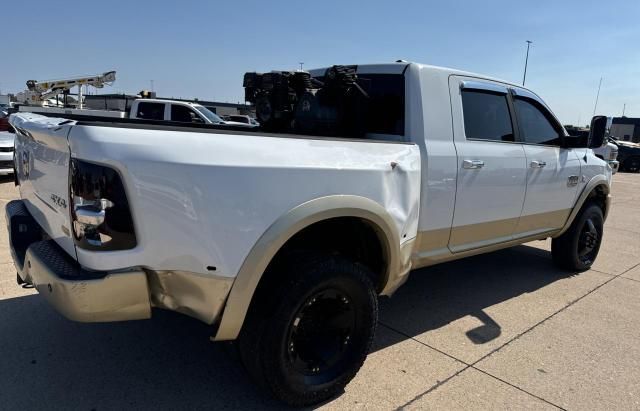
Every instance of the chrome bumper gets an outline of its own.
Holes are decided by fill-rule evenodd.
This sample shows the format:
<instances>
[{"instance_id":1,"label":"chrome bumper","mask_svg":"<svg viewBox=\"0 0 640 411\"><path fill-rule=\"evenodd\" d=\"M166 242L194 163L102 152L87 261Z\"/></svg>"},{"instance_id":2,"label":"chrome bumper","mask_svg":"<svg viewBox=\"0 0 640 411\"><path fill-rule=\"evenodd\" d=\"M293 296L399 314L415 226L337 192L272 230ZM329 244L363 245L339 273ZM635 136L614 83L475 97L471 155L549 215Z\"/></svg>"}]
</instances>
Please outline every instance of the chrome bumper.
<instances>
[{"instance_id":1,"label":"chrome bumper","mask_svg":"<svg viewBox=\"0 0 640 411\"><path fill-rule=\"evenodd\" d=\"M11 252L19 277L24 281L34 285L37 290L58 311L70 320L85 322L102 322L145 319L151 317L151 306L146 274L140 270L132 270L113 272L96 272L83 269L52 240L43 240L42 230L30 214L20 199L6 204L6 218L10 241Z\"/></svg>"}]
</instances>

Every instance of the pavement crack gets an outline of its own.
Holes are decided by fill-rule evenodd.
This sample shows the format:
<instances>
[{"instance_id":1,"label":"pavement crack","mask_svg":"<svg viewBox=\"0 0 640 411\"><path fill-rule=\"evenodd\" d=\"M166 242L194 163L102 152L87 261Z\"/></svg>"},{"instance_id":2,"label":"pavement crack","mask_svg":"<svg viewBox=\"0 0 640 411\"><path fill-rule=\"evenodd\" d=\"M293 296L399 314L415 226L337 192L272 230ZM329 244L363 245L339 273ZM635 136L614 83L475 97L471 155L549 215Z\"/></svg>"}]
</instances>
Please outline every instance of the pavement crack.
<instances>
[{"instance_id":1,"label":"pavement crack","mask_svg":"<svg viewBox=\"0 0 640 411\"><path fill-rule=\"evenodd\" d=\"M627 277L621 276L619 277L622 279L629 280L631 281L638 282L640 283L640 280L635 279Z\"/></svg>"},{"instance_id":2,"label":"pavement crack","mask_svg":"<svg viewBox=\"0 0 640 411\"><path fill-rule=\"evenodd\" d=\"M509 386L518 390L535 398L548 404L561 410L567 410L564 408L543 398L524 389L503 379L492 374L488 372L473 366L468 367L471 368L485 375L495 379Z\"/></svg>"},{"instance_id":3,"label":"pavement crack","mask_svg":"<svg viewBox=\"0 0 640 411\"><path fill-rule=\"evenodd\" d=\"M452 359L463 364L468 367L472 365L458 358L430 345L423 342L413 337L406 333L380 321L378 321L378 324L383 326L390 330L395 332L419 344L431 349Z\"/></svg>"}]
</instances>

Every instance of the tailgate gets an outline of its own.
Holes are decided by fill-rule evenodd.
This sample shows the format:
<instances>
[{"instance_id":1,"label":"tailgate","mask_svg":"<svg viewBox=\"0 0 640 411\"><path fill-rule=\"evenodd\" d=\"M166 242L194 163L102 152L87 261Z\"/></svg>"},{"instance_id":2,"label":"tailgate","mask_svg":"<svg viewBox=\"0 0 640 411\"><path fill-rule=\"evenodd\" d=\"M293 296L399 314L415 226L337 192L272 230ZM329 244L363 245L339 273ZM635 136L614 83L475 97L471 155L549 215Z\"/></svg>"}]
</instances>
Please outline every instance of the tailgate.
<instances>
[{"instance_id":1,"label":"tailgate","mask_svg":"<svg viewBox=\"0 0 640 411\"><path fill-rule=\"evenodd\" d=\"M20 194L31 214L48 235L72 257L76 258L75 248L71 232L69 201L69 169L70 151L67 138L70 129L75 122L60 118L52 118L30 113L18 113L12 115L10 121L16 130L15 152L17 178L20 184Z\"/></svg>"}]
</instances>

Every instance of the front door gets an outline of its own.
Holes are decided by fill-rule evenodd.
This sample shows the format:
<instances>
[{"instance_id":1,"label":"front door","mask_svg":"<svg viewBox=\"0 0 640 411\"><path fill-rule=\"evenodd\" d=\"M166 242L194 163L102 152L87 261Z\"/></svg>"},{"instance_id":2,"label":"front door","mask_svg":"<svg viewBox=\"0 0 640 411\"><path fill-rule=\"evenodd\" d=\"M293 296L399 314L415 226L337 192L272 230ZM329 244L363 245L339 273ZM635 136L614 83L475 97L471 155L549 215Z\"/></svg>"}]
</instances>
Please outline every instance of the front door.
<instances>
[{"instance_id":1,"label":"front door","mask_svg":"<svg viewBox=\"0 0 640 411\"><path fill-rule=\"evenodd\" d=\"M539 98L525 90L515 89L513 95L513 103L519 128L519 135L524 148L527 162L527 188L524 206L515 234L522 237L561 228L565 223L575 202L580 182L581 161L575 149L561 148L561 137L564 133L561 126Z\"/></svg>"},{"instance_id":2,"label":"front door","mask_svg":"<svg viewBox=\"0 0 640 411\"><path fill-rule=\"evenodd\" d=\"M453 76L450 84L453 118L464 121L454 120L454 138L458 159L458 168L455 207L449 247L452 252L459 252L511 240L520 217L525 197L527 166L523 145L515 141L515 125L510 113L507 87L501 83Z\"/></svg>"}]
</instances>

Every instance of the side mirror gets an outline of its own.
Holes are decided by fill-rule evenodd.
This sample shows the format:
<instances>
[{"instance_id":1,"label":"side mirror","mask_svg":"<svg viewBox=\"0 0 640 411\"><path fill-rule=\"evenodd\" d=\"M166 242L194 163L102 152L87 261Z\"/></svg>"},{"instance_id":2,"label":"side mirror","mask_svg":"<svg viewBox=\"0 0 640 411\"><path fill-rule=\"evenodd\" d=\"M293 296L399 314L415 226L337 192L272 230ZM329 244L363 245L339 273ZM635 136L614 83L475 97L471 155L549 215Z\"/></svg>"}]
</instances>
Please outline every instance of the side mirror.
<instances>
[{"instance_id":1,"label":"side mirror","mask_svg":"<svg viewBox=\"0 0 640 411\"><path fill-rule=\"evenodd\" d=\"M576 136L562 136L562 148L586 148L588 145L588 136L584 135L580 135Z\"/></svg>"},{"instance_id":2,"label":"side mirror","mask_svg":"<svg viewBox=\"0 0 640 411\"><path fill-rule=\"evenodd\" d=\"M602 146L604 142L606 130L607 118L606 116L594 116L591 122L589 134L588 145L589 148L597 148Z\"/></svg>"}]
</instances>

